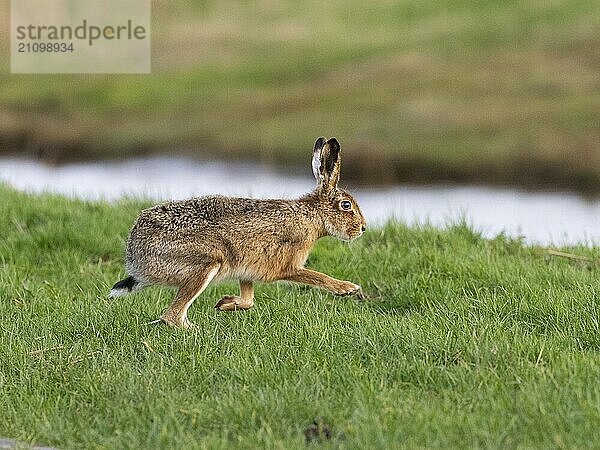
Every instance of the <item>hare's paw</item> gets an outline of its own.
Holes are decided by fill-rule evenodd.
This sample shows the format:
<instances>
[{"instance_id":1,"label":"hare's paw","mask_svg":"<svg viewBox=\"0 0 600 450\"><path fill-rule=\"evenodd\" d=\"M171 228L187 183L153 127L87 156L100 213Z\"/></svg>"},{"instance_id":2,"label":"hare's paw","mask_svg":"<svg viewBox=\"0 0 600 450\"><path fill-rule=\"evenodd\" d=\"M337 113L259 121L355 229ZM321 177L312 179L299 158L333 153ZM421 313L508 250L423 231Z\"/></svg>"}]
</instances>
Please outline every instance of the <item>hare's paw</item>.
<instances>
[{"instance_id":1,"label":"hare's paw","mask_svg":"<svg viewBox=\"0 0 600 450\"><path fill-rule=\"evenodd\" d=\"M186 329L194 328L192 327L196 326L187 318L187 316L177 321L174 321L167 317L162 316L158 319L147 323L147 325L165 325L171 327Z\"/></svg>"},{"instance_id":2,"label":"hare's paw","mask_svg":"<svg viewBox=\"0 0 600 450\"><path fill-rule=\"evenodd\" d=\"M197 326L186 317L181 325L179 325L181 328L186 329L190 329L195 327Z\"/></svg>"},{"instance_id":3,"label":"hare's paw","mask_svg":"<svg viewBox=\"0 0 600 450\"><path fill-rule=\"evenodd\" d=\"M228 311L245 310L250 309L253 305L253 299L242 299L241 297L235 296L226 295L215 305L215 309L222 311Z\"/></svg>"},{"instance_id":4,"label":"hare's paw","mask_svg":"<svg viewBox=\"0 0 600 450\"><path fill-rule=\"evenodd\" d=\"M238 310L237 305L239 302L239 297L231 296L224 296L224 297L220 299L218 303L215 305L215 309L217 309L221 311L235 311L237 308Z\"/></svg>"},{"instance_id":5,"label":"hare's paw","mask_svg":"<svg viewBox=\"0 0 600 450\"><path fill-rule=\"evenodd\" d=\"M334 288L336 289L332 292L337 295L345 296L357 294L361 292L361 287L358 285L351 282L346 281L342 281Z\"/></svg>"}]
</instances>

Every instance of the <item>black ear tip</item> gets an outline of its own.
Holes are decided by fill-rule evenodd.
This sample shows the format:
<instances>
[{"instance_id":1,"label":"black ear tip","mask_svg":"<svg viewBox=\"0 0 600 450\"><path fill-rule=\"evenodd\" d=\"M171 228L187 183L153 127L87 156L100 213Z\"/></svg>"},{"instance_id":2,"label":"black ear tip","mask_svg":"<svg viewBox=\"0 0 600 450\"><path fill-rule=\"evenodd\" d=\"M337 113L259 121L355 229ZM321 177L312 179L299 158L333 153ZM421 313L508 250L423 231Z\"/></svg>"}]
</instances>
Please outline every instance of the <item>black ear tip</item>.
<instances>
[{"instance_id":1,"label":"black ear tip","mask_svg":"<svg viewBox=\"0 0 600 450\"><path fill-rule=\"evenodd\" d=\"M340 145L338 141L334 136L327 141L327 143L330 147L336 149L338 152L340 148Z\"/></svg>"},{"instance_id":2,"label":"black ear tip","mask_svg":"<svg viewBox=\"0 0 600 450\"><path fill-rule=\"evenodd\" d=\"M326 139L323 137L321 137L317 139L314 145L314 149L317 150L321 150L324 146L326 142Z\"/></svg>"}]
</instances>

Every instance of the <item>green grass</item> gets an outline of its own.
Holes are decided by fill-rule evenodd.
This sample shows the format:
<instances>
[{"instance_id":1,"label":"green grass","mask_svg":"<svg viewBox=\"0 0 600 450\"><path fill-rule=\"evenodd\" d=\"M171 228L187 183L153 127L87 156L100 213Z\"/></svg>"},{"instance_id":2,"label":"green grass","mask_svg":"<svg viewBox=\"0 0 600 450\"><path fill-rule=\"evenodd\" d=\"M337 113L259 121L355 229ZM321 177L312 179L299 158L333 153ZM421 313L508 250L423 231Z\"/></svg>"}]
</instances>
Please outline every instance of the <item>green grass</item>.
<instances>
[{"instance_id":1,"label":"green grass","mask_svg":"<svg viewBox=\"0 0 600 450\"><path fill-rule=\"evenodd\" d=\"M309 259L308 266L361 284L372 298L365 301L336 297L311 288L282 284L258 284L254 309L241 313L217 313L212 307L219 297L235 288L229 284L209 288L193 305L189 315L198 328L186 331L144 325L158 316L173 297L170 289L152 288L137 295L109 301L104 294L122 275L123 239L143 202L89 203L52 196L31 196L0 186L0 304L3 310L0 331L0 436L63 448L305 448L304 430L315 420L333 436L313 442L310 447L341 448L587 448L597 443L600 415L599 248L565 249L590 260L553 257L544 248L532 248L501 236L488 241L461 223L444 230L395 224L372 230L350 246L331 239L320 240Z\"/></svg>"},{"instance_id":2,"label":"green grass","mask_svg":"<svg viewBox=\"0 0 600 450\"><path fill-rule=\"evenodd\" d=\"M9 75L8 58L0 58L0 149L24 151L56 161L76 156L98 157L183 149L230 158L248 157L270 162L303 163L317 135L336 135L345 147L347 176L365 180L447 180L536 183L598 189L600 185L599 121L600 95L598 84L600 33L600 2L589 0L545 1L402 0L306 2L212 2L179 0L170 2L153 1L153 74L141 76ZM8 30L0 28L0 37L8 41ZM0 53L8 56L8 43Z\"/></svg>"}]
</instances>

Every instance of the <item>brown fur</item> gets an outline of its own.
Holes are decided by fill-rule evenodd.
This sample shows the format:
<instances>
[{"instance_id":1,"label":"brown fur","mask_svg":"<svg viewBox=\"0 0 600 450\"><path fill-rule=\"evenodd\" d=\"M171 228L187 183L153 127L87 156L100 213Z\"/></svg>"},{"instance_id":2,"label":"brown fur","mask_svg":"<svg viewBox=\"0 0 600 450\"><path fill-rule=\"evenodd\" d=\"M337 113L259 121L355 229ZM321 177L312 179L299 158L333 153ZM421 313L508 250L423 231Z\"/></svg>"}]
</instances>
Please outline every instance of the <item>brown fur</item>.
<instances>
[{"instance_id":1,"label":"brown fur","mask_svg":"<svg viewBox=\"0 0 600 450\"><path fill-rule=\"evenodd\" d=\"M358 293L361 287L351 282L338 280L303 267L315 241L324 236L334 236L349 241L361 235L366 225L362 214L354 198L347 192L337 188L340 169L339 145L334 138L326 142L322 137L314 146L319 161L318 186L315 191L296 200L264 200L215 196L165 203L142 211L132 228L127 244L126 266L138 289L153 284L171 285L179 288L178 294L161 319L165 324L188 328L187 309L212 280L240 279L241 296L224 296L215 307L221 310L250 309L253 305L253 281L267 282L285 280L322 287L338 295ZM351 211L342 210L340 203L345 200L351 202Z\"/></svg>"}]
</instances>

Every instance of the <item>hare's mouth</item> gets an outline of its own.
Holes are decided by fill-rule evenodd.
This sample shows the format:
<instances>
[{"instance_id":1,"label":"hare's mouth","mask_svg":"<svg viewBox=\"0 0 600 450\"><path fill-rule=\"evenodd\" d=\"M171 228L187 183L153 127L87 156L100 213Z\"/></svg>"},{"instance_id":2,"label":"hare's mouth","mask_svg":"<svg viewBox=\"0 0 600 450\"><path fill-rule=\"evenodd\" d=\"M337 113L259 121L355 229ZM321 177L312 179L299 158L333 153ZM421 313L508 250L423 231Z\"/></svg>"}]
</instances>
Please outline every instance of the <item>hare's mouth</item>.
<instances>
[{"instance_id":1,"label":"hare's mouth","mask_svg":"<svg viewBox=\"0 0 600 450\"><path fill-rule=\"evenodd\" d=\"M328 222L326 222L325 225L328 235L335 237L346 242L350 242L359 237L363 234L362 230L360 228L356 229L350 228L352 229L343 229L337 228Z\"/></svg>"},{"instance_id":2,"label":"hare's mouth","mask_svg":"<svg viewBox=\"0 0 600 450\"><path fill-rule=\"evenodd\" d=\"M348 234L346 239L343 240L350 242L362 236L363 232L364 231L358 230L357 232L350 234Z\"/></svg>"},{"instance_id":3,"label":"hare's mouth","mask_svg":"<svg viewBox=\"0 0 600 450\"><path fill-rule=\"evenodd\" d=\"M354 236L346 232L341 232L339 233L338 233L334 236L341 240L346 242L350 242L358 236Z\"/></svg>"}]
</instances>

